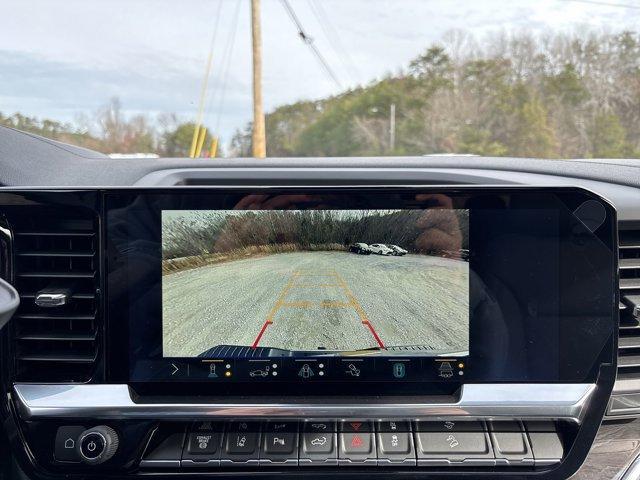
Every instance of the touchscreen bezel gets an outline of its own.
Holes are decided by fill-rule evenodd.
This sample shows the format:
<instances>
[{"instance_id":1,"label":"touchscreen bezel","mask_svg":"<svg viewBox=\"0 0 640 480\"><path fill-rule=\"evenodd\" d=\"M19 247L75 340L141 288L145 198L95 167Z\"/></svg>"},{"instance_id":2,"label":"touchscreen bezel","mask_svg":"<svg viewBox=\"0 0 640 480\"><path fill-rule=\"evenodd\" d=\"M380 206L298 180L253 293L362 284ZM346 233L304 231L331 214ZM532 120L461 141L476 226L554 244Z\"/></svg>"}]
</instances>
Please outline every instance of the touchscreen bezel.
<instances>
[{"instance_id":1,"label":"touchscreen bezel","mask_svg":"<svg viewBox=\"0 0 640 480\"><path fill-rule=\"evenodd\" d=\"M122 259L112 240L113 225L111 213L142 203L155 205L143 220L145 229L159 224L160 212L164 209L230 209L238 197L249 194L286 195L304 192L342 197L337 208L369 208L378 206L382 208L425 208L406 201L409 196L419 194L444 195L451 199L453 208L467 208L470 204L479 210L492 208L490 202L500 199L512 210L518 210L514 205L537 199L566 207L569 213L588 200L595 200L601 203L606 211L605 223L593 233L593 239L610 254L606 262L611 274L605 283L600 280L599 287L606 287L603 295L611 309L600 343L601 350L592 353L588 369L578 369L574 372L559 372L555 378L536 378L534 374L518 382L575 383L596 381L600 365L615 362L615 320L617 312L617 253L615 221L615 210L603 199L592 193L578 188L488 187L473 186L457 187L410 186L406 187L270 187L264 188L242 187L155 189L133 189L109 191L105 195L105 236L104 243L107 247L106 266L107 319L109 327L112 357L108 361L108 375L111 380L126 382L139 387L143 385L161 391L169 389L171 384L178 382L185 387L184 393L241 394L255 392L255 382L236 381L223 384L190 377L164 378L159 381L149 378L131 378L132 364L131 351L136 348L130 335L131 312L129 308L129 299L123 300L122 294L130 298L129 282L133 271L130 265L123 272L114 271L113 266ZM295 380L268 384L263 382L260 387L265 394L397 394L453 393L464 383L502 383L517 382L516 378L492 378L488 371L474 370L474 346L473 319L471 318L470 357L463 361L470 364L463 381L458 378L444 380L422 376L404 381L388 381L379 378L368 382L302 382ZM562 341L557 360L559 370L561 365L572 365L580 361L580 351L571 348L569 325L560 323L558 327ZM566 239L584 237L584 232L574 233L565 231ZM121 289L119 298L113 294L114 288ZM149 246L151 252L159 247L158 243ZM167 358L166 369L172 368Z\"/></svg>"}]
</instances>

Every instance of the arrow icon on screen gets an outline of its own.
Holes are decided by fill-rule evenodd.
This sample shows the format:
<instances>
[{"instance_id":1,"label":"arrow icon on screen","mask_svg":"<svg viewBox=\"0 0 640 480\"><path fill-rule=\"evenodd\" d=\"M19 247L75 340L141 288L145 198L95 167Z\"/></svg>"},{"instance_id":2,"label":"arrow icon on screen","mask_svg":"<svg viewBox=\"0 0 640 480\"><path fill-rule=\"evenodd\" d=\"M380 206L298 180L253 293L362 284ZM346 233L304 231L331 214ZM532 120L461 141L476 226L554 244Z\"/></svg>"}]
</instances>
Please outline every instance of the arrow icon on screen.
<instances>
[{"instance_id":1,"label":"arrow icon on screen","mask_svg":"<svg viewBox=\"0 0 640 480\"><path fill-rule=\"evenodd\" d=\"M179 370L179 367L172 363L173 364L171 364L174 369L172 373L171 374L172 376L176 374Z\"/></svg>"}]
</instances>

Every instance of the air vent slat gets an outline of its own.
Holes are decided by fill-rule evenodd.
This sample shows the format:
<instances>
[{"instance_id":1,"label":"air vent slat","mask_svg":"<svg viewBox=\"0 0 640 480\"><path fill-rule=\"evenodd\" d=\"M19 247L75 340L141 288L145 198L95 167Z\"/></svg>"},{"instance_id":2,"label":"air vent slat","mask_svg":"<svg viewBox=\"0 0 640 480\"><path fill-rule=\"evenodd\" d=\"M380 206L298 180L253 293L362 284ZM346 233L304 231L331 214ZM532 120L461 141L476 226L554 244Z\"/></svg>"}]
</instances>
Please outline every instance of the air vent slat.
<instances>
[{"instance_id":1,"label":"air vent slat","mask_svg":"<svg viewBox=\"0 0 640 480\"><path fill-rule=\"evenodd\" d=\"M621 270L636 269L640 269L640 258L621 258L619 261L619 267Z\"/></svg>"},{"instance_id":2,"label":"air vent slat","mask_svg":"<svg viewBox=\"0 0 640 480\"><path fill-rule=\"evenodd\" d=\"M88 300L95 299L95 295L91 293L75 293L71 295L71 299L84 300ZM32 300L36 298L36 293L20 293L20 298L27 300ZM621 306L621 308L626 308L626 306Z\"/></svg>"},{"instance_id":3,"label":"air vent slat","mask_svg":"<svg viewBox=\"0 0 640 480\"><path fill-rule=\"evenodd\" d=\"M93 278L95 274L94 272L27 272L25 273L18 273L16 276L19 278Z\"/></svg>"},{"instance_id":4,"label":"air vent slat","mask_svg":"<svg viewBox=\"0 0 640 480\"><path fill-rule=\"evenodd\" d=\"M63 236L74 237L83 237L90 238L94 236L94 232L79 232L67 231L63 232L59 231L23 231L21 232L16 232L15 234L18 238L19 236L52 237L59 237Z\"/></svg>"},{"instance_id":5,"label":"air vent slat","mask_svg":"<svg viewBox=\"0 0 640 480\"><path fill-rule=\"evenodd\" d=\"M29 341L93 341L97 338L95 333L82 334L60 333L52 333L48 334L44 333L42 334L23 334L15 336L18 340Z\"/></svg>"},{"instance_id":6,"label":"air vent slat","mask_svg":"<svg viewBox=\"0 0 640 480\"><path fill-rule=\"evenodd\" d=\"M638 355L620 356L618 363L619 368L640 367L640 354Z\"/></svg>"},{"instance_id":7,"label":"air vent slat","mask_svg":"<svg viewBox=\"0 0 640 480\"><path fill-rule=\"evenodd\" d=\"M14 269L15 285L21 297L21 304L12 324L16 380L28 382L87 382L93 377L99 352L100 323L97 291L99 291L97 218L93 212L70 210L57 211L44 207L31 207L27 214L17 215L9 221L14 234ZM39 293L64 292L68 300L57 306L36 305L35 299Z\"/></svg>"},{"instance_id":8,"label":"air vent slat","mask_svg":"<svg viewBox=\"0 0 640 480\"><path fill-rule=\"evenodd\" d=\"M640 349L640 335L636 336L622 337L619 340L619 349L622 350L636 349Z\"/></svg>"},{"instance_id":9,"label":"air vent slat","mask_svg":"<svg viewBox=\"0 0 640 480\"><path fill-rule=\"evenodd\" d=\"M26 251L17 253L18 256L27 257L60 257L83 258L90 258L96 255L92 252L84 252L62 251Z\"/></svg>"},{"instance_id":10,"label":"air vent slat","mask_svg":"<svg viewBox=\"0 0 640 480\"><path fill-rule=\"evenodd\" d=\"M49 315L42 313L32 314L20 314L16 316L17 319L30 320L47 320L51 319L56 320L83 321L91 321L95 319L95 315L63 315L53 314Z\"/></svg>"},{"instance_id":11,"label":"air vent slat","mask_svg":"<svg viewBox=\"0 0 640 480\"><path fill-rule=\"evenodd\" d=\"M621 331L638 330L638 334L640 334L640 323L639 325L637 321L636 323L632 323L626 324L628 323L622 324L621 322L620 327Z\"/></svg>"},{"instance_id":12,"label":"air vent slat","mask_svg":"<svg viewBox=\"0 0 640 480\"><path fill-rule=\"evenodd\" d=\"M640 278L621 278L620 281L620 288L623 292L624 293L626 291L640 289Z\"/></svg>"},{"instance_id":13,"label":"air vent slat","mask_svg":"<svg viewBox=\"0 0 640 480\"><path fill-rule=\"evenodd\" d=\"M46 362L69 363L92 363L96 360L94 355L75 355L71 354L67 355L45 354L47 353L40 355L19 355L17 360L29 362Z\"/></svg>"}]
</instances>

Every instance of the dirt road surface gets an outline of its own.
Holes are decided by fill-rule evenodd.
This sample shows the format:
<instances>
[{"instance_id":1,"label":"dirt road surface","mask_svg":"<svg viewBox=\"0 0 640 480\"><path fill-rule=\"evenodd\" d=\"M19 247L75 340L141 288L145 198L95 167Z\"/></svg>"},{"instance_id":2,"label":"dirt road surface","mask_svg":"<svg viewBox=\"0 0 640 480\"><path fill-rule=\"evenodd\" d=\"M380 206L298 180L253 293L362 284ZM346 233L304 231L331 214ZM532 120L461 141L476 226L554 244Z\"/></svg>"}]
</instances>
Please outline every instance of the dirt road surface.
<instances>
[{"instance_id":1,"label":"dirt road surface","mask_svg":"<svg viewBox=\"0 0 640 480\"><path fill-rule=\"evenodd\" d=\"M354 350L379 346L421 345L435 351L463 351L468 349L468 262L421 255L390 256L364 255L332 251L285 253L218 264L171 274L163 276L163 354L167 357L193 357L219 344L264 346L297 350Z\"/></svg>"}]
</instances>

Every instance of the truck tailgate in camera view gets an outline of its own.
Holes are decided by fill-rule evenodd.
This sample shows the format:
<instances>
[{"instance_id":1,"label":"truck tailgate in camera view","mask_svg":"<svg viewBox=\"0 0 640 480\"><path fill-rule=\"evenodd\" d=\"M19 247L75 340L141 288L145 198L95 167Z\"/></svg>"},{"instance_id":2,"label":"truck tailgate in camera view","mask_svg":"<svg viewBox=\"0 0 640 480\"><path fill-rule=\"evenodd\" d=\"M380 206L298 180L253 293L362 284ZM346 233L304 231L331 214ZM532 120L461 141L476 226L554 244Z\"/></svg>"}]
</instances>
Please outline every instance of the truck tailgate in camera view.
<instances>
[{"instance_id":1,"label":"truck tailgate in camera view","mask_svg":"<svg viewBox=\"0 0 640 480\"><path fill-rule=\"evenodd\" d=\"M167 210L162 215L163 285L163 356L168 357L198 357L219 345L262 347L327 354L372 349L377 355L402 354L403 347L413 355L467 354L468 348L469 313L468 210L341 210L241 211Z\"/></svg>"}]
</instances>

